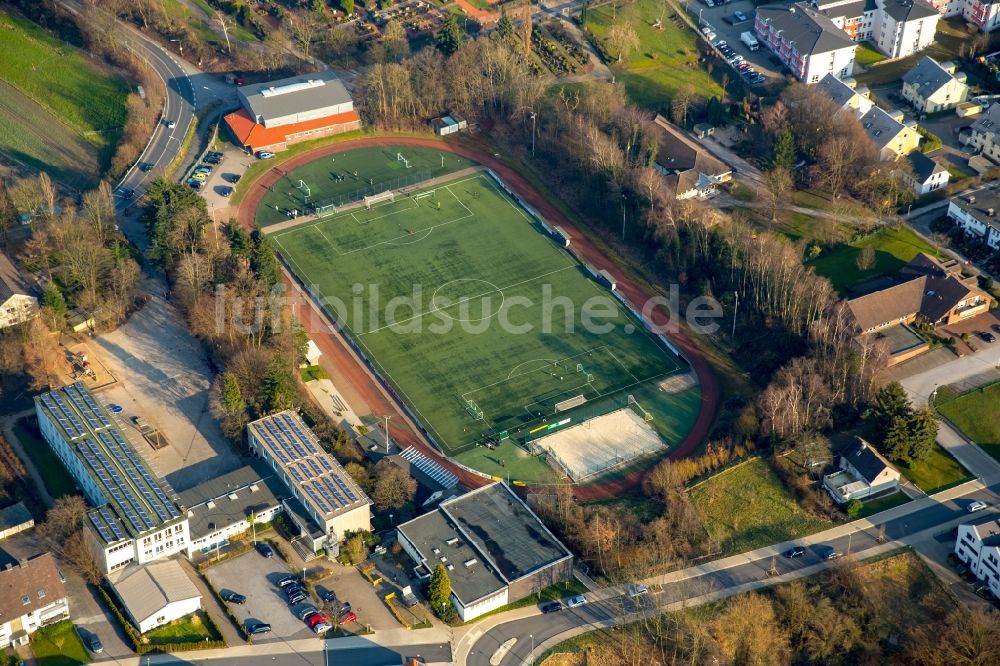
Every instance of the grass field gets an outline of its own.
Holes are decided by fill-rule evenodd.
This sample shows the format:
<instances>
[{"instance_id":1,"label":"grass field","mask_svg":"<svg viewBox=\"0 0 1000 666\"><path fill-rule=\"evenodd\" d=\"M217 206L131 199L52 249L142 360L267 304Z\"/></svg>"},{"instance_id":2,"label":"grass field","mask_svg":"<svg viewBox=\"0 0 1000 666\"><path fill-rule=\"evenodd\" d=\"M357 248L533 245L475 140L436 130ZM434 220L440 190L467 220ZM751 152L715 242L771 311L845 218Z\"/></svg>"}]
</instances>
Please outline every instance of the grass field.
<instances>
[{"instance_id":1,"label":"grass field","mask_svg":"<svg viewBox=\"0 0 1000 666\"><path fill-rule=\"evenodd\" d=\"M680 20L672 21L670 11L665 15L662 30L652 28L653 23L664 13L664 4L653 0L639 0L634 4L614 8L610 3L587 11L586 26L602 44L609 27L617 20L628 20L640 39L640 48L622 63L613 65L618 80L624 84L629 96L636 104L654 110L660 110L677 91L689 85L698 96L706 100L714 96L722 97L723 89L700 65L695 32ZM618 53L610 53L612 64Z\"/></svg>"},{"instance_id":2,"label":"grass field","mask_svg":"<svg viewBox=\"0 0 1000 666\"><path fill-rule=\"evenodd\" d=\"M1000 382L988 386L971 390L948 401L938 400L935 407L965 434L996 459L1000 461L1000 397Z\"/></svg>"},{"instance_id":3,"label":"grass field","mask_svg":"<svg viewBox=\"0 0 1000 666\"><path fill-rule=\"evenodd\" d=\"M652 336L565 252L486 174L476 173L368 209L358 208L273 233L272 239L304 283L312 289L441 446L455 454L504 431L519 439L554 415L558 402L583 396L587 404L559 414L561 418L593 415L595 402L624 394L681 369L681 361Z\"/></svg>"},{"instance_id":4,"label":"grass field","mask_svg":"<svg viewBox=\"0 0 1000 666\"><path fill-rule=\"evenodd\" d=\"M718 542L723 556L755 549L762 546L805 536L833 526L831 522L813 518L804 513L766 460L755 458L748 462L721 472L690 490L689 497L700 514L710 535Z\"/></svg>"},{"instance_id":5,"label":"grass field","mask_svg":"<svg viewBox=\"0 0 1000 666\"><path fill-rule=\"evenodd\" d=\"M938 22L934 42L927 48L911 56L890 61L880 61L865 72L853 76L860 85L870 86L895 83L925 56L929 56L940 62L960 59L961 46L971 38L964 28L961 16L947 20L943 19ZM971 85L979 83L978 79L970 75L968 83ZM992 52L993 48L986 48L986 53ZM863 58L860 47L857 53Z\"/></svg>"},{"instance_id":6,"label":"grass field","mask_svg":"<svg viewBox=\"0 0 1000 666\"><path fill-rule=\"evenodd\" d=\"M146 632L143 636L153 645L165 645L175 643L201 642L207 640L220 640L221 636L206 623L206 616L204 611L199 611Z\"/></svg>"},{"instance_id":7,"label":"grass field","mask_svg":"<svg viewBox=\"0 0 1000 666\"><path fill-rule=\"evenodd\" d=\"M92 663L90 656L77 633L71 620L65 620L41 628L32 635L30 643L32 652L39 666L74 666Z\"/></svg>"},{"instance_id":8,"label":"grass field","mask_svg":"<svg viewBox=\"0 0 1000 666\"><path fill-rule=\"evenodd\" d=\"M843 245L827 253L808 263L818 275L827 277L838 292L844 294L853 286L884 275L893 275L920 252L937 255L938 251L907 227L901 226L894 228L888 228L881 232L857 242ZM870 269L863 271L857 267L857 259L863 247L871 245L875 250L875 263Z\"/></svg>"},{"instance_id":9,"label":"grass field","mask_svg":"<svg viewBox=\"0 0 1000 666\"><path fill-rule=\"evenodd\" d=\"M311 205L334 200L338 206L356 202L366 194L372 194L452 173L475 164L470 160L457 155L428 149L407 146L387 148L383 147L361 148L340 154L315 160L288 173L263 199L255 220L262 227L289 220L287 210L307 211ZM397 158L399 154L409 161L409 167ZM305 200L307 190L299 185L300 181L308 188L309 200Z\"/></svg>"},{"instance_id":10,"label":"grass field","mask_svg":"<svg viewBox=\"0 0 1000 666\"><path fill-rule=\"evenodd\" d=\"M931 493L942 488L956 484L973 476L952 456L939 445L935 445L929 457L925 460L914 462L911 466L899 465L900 472L915 485L926 493ZM994 403L994 409L998 403Z\"/></svg>"},{"instance_id":11,"label":"grass field","mask_svg":"<svg viewBox=\"0 0 1000 666\"><path fill-rule=\"evenodd\" d=\"M48 492L53 498L74 494L77 490L76 482L45 440L41 436L34 427L29 427L23 419L14 426L14 433L42 478Z\"/></svg>"},{"instance_id":12,"label":"grass field","mask_svg":"<svg viewBox=\"0 0 1000 666\"><path fill-rule=\"evenodd\" d=\"M878 51L870 42L860 42L856 51L855 58L857 64L865 68L888 59L887 56Z\"/></svg>"},{"instance_id":13,"label":"grass field","mask_svg":"<svg viewBox=\"0 0 1000 666\"><path fill-rule=\"evenodd\" d=\"M45 169L56 179L77 186L92 186L109 163L126 119L125 101L130 89L125 80L107 75L92 64L87 55L68 44L51 37L34 24L18 16L0 12L0 50L4 55L0 60L0 152L7 160L32 169Z\"/></svg>"}]
</instances>

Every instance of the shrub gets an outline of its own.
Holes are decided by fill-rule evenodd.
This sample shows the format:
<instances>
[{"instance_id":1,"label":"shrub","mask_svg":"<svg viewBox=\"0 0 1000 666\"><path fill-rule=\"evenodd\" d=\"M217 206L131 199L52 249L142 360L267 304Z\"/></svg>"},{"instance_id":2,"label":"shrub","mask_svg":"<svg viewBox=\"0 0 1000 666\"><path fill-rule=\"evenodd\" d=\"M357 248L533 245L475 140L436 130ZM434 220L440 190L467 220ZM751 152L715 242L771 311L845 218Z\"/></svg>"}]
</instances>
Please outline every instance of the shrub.
<instances>
[{"instance_id":1,"label":"shrub","mask_svg":"<svg viewBox=\"0 0 1000 666\"><path fill-rule=\"evenodd\" d=\"M861 512L863 508L863 504L860 500L852 499L847 504L846 508L846 512L849 517L854 518L858 516Z\"/></svg>"}]
</instances>

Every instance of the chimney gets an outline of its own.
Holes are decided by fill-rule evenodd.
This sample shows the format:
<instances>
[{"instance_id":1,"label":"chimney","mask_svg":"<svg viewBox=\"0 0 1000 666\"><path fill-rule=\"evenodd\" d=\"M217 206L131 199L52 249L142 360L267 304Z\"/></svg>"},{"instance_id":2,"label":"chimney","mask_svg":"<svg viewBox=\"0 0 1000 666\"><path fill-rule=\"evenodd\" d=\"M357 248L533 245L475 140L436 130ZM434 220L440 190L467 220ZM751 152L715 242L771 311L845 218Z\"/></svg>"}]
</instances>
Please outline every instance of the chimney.
<instances>
[{"instance_id":1,"label":"chimney","mask_svg":"<svg viewBox=\"0 0 1000 666\"><path fill-rule=\"evenodd\" d=\"M976 200L976 199L975 195L971 195L968 197L968 201L970 204L974 204Z\"/></svg>"},{"instance_id":2,"label":"chimney","mask_svg":"<svg viewBox=\"0 0 1000 666\"><path fill-rule=\"evenodd\" d=\"M13 568L11 562L10 564L9 562L5 564L5 570L9 571L10 570Z\"/></svg>"},{"instance_id":3,"label":"chimney","mask_svg":"<svg viewBox=\"0 0 1000 666\"><path fill-rule=\"evenodd\" d=\"M28 567L28 561L24 559L20 559L22 560L19 560L19 564L20 568L24 569Z\"/></svg>"},{"instance_id":4,"label":"chimney","mask_svg":"<svg viewBox=\"0 0 1000 666\"><path fill-rule=\"evenodd\" d=\"M991 207L987 209L987 214L989 217L993 217L995 213L995 209Z\"/></svg>"}]
</instances>

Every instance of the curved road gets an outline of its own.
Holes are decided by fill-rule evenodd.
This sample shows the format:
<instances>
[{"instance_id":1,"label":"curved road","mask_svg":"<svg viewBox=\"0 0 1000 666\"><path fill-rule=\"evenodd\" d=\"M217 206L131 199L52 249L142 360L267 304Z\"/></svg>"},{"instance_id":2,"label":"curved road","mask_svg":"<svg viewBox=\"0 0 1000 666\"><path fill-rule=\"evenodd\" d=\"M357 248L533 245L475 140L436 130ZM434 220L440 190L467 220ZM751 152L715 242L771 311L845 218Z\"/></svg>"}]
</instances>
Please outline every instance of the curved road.
<instances>
[{"instance_id":1,"label":"curved road","mask_svg":"<svg viewBox=\"0 0 1000 666\"><path fill-rule=\"evenodd\" d=\"M1000 518L996 504L1000 498L1000 482L985 487L980 482L970 482L960 487L889 510L876 522L877 516L832 529L795 542L806 547L806 555L790 560L777 555L792 546L792 541L645 581L648 585L660 584L660 590L636 604L622 595L620 590L601 591L587 595L596 599L584 606L546 615L535 614L499 624L481 633L472 628L456 651L456 660L472 666L490 666L490 659L506 640L517 639L512 648L499 662L500 666L529 664L553 644L587 631L635 621L645 608L671 611L747 591L754 588L815 574L828 566L815 551L818 544L830 545L838 552L867 558L899 546L925 542L963 522L985 523ZM970 516L964 509L972 500L983 500L994 508ZM884 526L885 544L879 544L879 526ZM778 577L767 576L773 560Z\"/></svg>"},{"instance_id":2,"label":"curved road","mask_svg":"<svg viewBox=\"0 0 1000 666\"><path fill-rule=\"evenodd\" d=\"M577 256L598 268L605 267L617 277L618 291L639 308L659 294L652 293L629 279L556 207L541 195L523 175L492 156L462 144L426 138L387 137L351 140L314 149L276 165L249 185L250 189L239 208L238 220L247 229L253 229L256 210L268 189L296 167L334 153L369 146L404 145L426 147L458 154L471 159L493 170L529 205L548 221L567 230L573 238L573 247ZM651 317L691 365L700 385L702 399L698 416L687 435L669 455L673 458L686 457L695 451L707 437L715 417L720 399L720 389L714 372L698 347L684 330L671 324L670 314L662 308L655 308L650 313ZM600 499L615 496L639 484L645 471L639 470L606 481L576 487L576 496L582 500ZM363 367L353 375L360 380L354 386L371 405L386 405L386 389ZM442 459L440 453L421 438L415 444L425 452L438 458L445 466L463 476L456 465ZM347 347L336 342L336 335L315 325L311 332L329 339L325 346L332 351ZM332 357L340 368L356 367L359 361L349 353L342 353ZM400 415L397 422L406 420L402 411L389 401L393 413Z\"/></svg>"}]
</instances>

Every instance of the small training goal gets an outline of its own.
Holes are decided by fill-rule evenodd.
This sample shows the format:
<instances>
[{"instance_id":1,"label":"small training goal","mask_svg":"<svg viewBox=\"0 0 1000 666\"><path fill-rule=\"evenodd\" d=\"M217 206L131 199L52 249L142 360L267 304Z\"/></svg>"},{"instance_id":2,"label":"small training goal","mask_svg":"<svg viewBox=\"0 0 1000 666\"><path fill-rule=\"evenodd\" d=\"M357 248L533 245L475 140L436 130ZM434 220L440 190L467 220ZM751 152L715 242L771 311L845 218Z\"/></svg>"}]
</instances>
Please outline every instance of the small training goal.
<instances>
[{"instance_id":1,"label":"small training goal","mask_svg":"<svg viewBox=\"0 0 1000 666\"><path fill-rule=\"evenodd\" d=\"M411 167L410 160L404 157L401 153L397 153L397 160L398 162L402 162L404 164L405 168L409 169Z\"/></svg>"},{"instance_id":2,"label":"small training goal","mask_svg":"<svg viewBox=\"0 0 1000 666\"><path fill-rule=\"evenodd\" d=\"M366 195L364 198L365 208L370 210L374 205L384 201L394 202L394 193L391 191L386 191L381 193L372 195Z\"/></svg>"}]
</instances>

